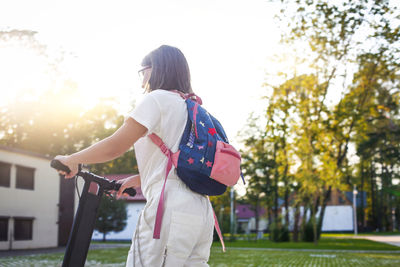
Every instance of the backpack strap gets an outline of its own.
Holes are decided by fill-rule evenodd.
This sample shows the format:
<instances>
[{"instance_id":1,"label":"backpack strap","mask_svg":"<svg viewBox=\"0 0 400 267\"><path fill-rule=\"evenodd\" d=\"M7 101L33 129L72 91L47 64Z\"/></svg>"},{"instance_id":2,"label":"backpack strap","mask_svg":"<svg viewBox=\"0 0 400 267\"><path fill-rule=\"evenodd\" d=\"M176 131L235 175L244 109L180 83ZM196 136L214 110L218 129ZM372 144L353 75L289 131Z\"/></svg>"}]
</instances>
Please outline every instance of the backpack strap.
<instances>
[{"instance_id":1,"label":"backpack strap","mask_svg":"<svg viewBox=\"0 0 400 267\"><path fill-rule=\"evenodd\" d=\"M155 134L153 133L149 135L149 137L161 150L168 158L168 160L165 177L160 197L157 209L155 222L155 226L153 234L153 238L156 239L160 239L160 235L162 220L164 209L164 195L165 187L168 175L172 167L173 163L172 157L172 153L168 147L165 144L160 137L159 137Z\"/></svg>"},{"instance_id":2,"label":"backpack strap","mask_svg":"<svg viewBox=\"0 0 400 267\"><path fill-rule=\"evenodd\" d=\"M159 147L163 154L167 156L168 160L165 177L158 205L156 214L155 225L153 235L153 239L160 239L161 226L164 209L164 197L165 187L168 175L173 165L177 168L177 160L179 156L180 151L173 153L170 150L162 140L160 137L153 133L148 135L151 140ZM222 245L223 252L226 252L222 234L219 225L214 209L213 208L214 225ZM207 197L210 202L208 195Z\"/></svg>"},{"instance_id":3,"label":"backpack strap","mask_svg":"<svg viewBox=\"0 0 400 267\"><path fill-rule=\"evenodd\" d=\"M178 93L182 98L186 100L187 99L192 98L192 100L193 100L200 105L202 105L202 99L200 97L193 93L190 93L186 94L180 91L176 90L172 90L172 92Z\"/></svg>"},{"instance_id":4,"label":"backpack strap","mask_svg":"<svg viewBox=\"0 0 400 267\"><path fill-rule=\"evenodd\" d=\"M220 229L219 225L214 209L212 209L213 211L214 222L214 226L216 230L221 243L223 252L226 252L225 245L223 239L222 233ZM207 197L210 202L209 196L207 196Z\"/></svg>"},{"instance_id":5,"label":"backpack strap","mask_svg":"<svg viewBox=\"0 0 400 267\"><path fill-rule=\"evenodd\" d=\"M202 100L200 97L193 93L185 94L182 92L177 90L173 90L173 92L178 93L184 100L191 99L195 102L195 104L193 108L193 116L192 120L194 124L194 129L196 138L198 138L197 125L197 120L198 106L201 105L202 105Z\"/></svg>"}]
</instances>

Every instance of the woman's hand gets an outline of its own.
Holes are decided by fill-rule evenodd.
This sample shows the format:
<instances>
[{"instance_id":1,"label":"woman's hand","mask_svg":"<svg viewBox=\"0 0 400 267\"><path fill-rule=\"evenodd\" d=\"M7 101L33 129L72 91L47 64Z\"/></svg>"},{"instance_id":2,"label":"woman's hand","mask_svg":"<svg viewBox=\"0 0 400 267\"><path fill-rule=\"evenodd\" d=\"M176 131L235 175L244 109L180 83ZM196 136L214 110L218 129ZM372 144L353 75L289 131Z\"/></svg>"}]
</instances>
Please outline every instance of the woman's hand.
<instances>
[{"instance_id":1,"label":"woman's hand","mask_svg":"<svg viewBox=\"0 0 400 267\"><path fill-rule=\"evenodd\" d=\"M78 164L76 163L71 162L71 157L69 156L63 156L59 155L54 158L55 160L59 160L62 164L66 165L71 171L68 175L65 171L59 170L57 171L62 175L64 175L66 179L73 178L78 172Z\"/></svg>"},{"instance_id":2,"label":"woman's hand","mask_svg":"<svg viewBox=\"0 0 400 267\"><path fill-rule=\"evenodd\" d=\"M141 183L140 179L140 175L134 175L123 179L122 179L116 182L121 184L121 186L117 193L117 198L119 198L123 195L129 195L127 194L122 192L126 189L129 188L136 188L140 187Z\"/></svg>"}]
</instances>

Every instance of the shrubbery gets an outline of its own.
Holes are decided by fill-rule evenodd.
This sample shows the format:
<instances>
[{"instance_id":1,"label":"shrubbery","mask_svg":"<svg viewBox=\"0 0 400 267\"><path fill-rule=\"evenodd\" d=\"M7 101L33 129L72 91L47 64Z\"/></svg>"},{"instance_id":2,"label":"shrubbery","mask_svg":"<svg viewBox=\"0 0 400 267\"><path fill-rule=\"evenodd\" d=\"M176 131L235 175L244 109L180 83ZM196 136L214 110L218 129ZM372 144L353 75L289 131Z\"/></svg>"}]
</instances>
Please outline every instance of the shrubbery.
<instances>
[{"instance_id":1,"label":"shrubbery","mask_svg":"<svg viewBox=\"0 0 400 267\"><path fill-rule=\"evenodd\" d=\"M286 242L290 241L290 236L288 228L280 223L272 223L270 227L270 233L269 237L271 241L276 242Z\"/></svg>"}]
</instances>

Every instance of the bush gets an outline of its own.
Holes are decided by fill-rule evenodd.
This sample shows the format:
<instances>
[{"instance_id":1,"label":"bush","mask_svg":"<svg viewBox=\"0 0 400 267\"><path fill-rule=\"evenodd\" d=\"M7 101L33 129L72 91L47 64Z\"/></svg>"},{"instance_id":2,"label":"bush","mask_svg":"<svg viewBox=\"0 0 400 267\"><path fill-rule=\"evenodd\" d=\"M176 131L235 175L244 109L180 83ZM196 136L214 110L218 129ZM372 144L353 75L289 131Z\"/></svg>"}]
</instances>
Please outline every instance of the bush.
<instances>
[{"instance_id":1,"label":"bush","mask_svg":"<svg viewBox=\"0 0 400 267\"><path fill-rule=\"evenodd\" d=\"M302 241L307 242L314 242L314 232L313 225L310 219L306 224L304 230L304 232L302 234Z\"/></svg>"},{"instance_id":2,"label":"bush","mask_svg":"<svg viewBox=\"0 0 400 267\"><path fill-rule=\"evenodd\" d=\"M276 242L286 242L290 241L290 237L288 228L280 223L276 224L277 223L272 223L270 227L270 233L269 237L271 241Z\"/></svg>"}]
</instances>

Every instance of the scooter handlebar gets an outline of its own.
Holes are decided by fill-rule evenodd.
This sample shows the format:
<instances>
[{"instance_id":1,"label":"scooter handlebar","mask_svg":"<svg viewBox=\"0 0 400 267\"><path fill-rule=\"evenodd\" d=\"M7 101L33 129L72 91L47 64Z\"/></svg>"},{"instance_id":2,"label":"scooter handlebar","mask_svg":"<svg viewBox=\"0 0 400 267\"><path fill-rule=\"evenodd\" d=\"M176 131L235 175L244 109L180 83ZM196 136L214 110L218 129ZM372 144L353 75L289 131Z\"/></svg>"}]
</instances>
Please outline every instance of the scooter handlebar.
<instances>
[{"instance_id":1,"label":"scooter handlebar","mask_svg":"<svg viewBox=\"0 0 400 267\"><path fill-rule=\"evenodd\" d=\"M99 176L84 172L85 173L90 175L94 181L97 181L100 185L99 180L100 180L102 184L106 183L107 185L107 189L112 190L118 191L121 186L122 185L118 183L117 184L115 180L111 181L105 178ZM58 160L53 159L50 164L52 168L70 173L71 171L68 166L67 166L63 164ZM134 196L136 195L136 190L133 188L126 188L123 193L126 193L133 197ZM81 170L81 164L79 164L79 171L78 175L80 176L82 175ZM85 175L86 178L89 175Z\"/></svg>"}]
</instances>

